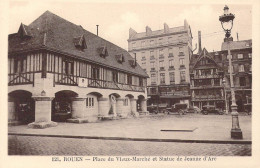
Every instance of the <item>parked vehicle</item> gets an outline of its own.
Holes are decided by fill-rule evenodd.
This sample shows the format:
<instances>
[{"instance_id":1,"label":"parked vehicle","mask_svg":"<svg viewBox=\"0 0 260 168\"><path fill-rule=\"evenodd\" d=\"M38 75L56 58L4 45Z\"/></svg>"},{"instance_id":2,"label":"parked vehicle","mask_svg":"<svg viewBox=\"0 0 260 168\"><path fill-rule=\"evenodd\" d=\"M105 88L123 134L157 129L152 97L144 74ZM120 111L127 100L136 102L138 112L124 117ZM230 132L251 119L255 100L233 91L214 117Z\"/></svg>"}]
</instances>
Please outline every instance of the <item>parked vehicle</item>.
<instances>
[{"instance_id":1,"label":"parked vehicle","mask_svg":"<svg viewBox=\"0 0 260 168\"><path fill-rule=\"evenodd\" d=\"M199 113L202 111L196 106L191 107L193 106L189 107L187 110L187 113Z\"/></svg>"},{"instance_id":2,"label":"parked vehicle","mask_svg":"<svg viewBox=\"0 0 260 168\"><path fill-rule=\"evenodd\" d=\"M151 106L147 106L147 111L149 111L149 113L153 113L157 114L158 112L157 107L158 109L157 105L149 105Z\"/></svg>"},{"instance_id":3,"label":"parked vehicle","mask_svg":"<svg viewBox=\"0 0 260 168\"><path fill-rule=\"evenodd\" d=\"M209 113L215 113L221 115L225 114L224 113L222 110L217 108L213 105L206 105L202 107L202 111L201 112L202 114L207 115Z\"/></svg>"},{"instance_id":4,"label":"parked vehicle","mask_svg":"<svg viewBox=\"0 0 260 168\"><path fill-rule=\"evenodd\" d=\"M250 103L246 103L248 104L244 104L244 108L246 113L249 115L251 115L252 111L252 104Z\"/></svg>"},{"instance_id":5,"label":"parked vehicle","mask_svg":"<svg viewBox=\"0 0 260 168\"><path fill-rule=\"evenodd\" d=\"M158 109L160 113L165 113L167 111L168 105L167 103L161 103L163 104L159 104Z\"/></svg>"},{"instance_id":6,"label":"parked vehicle","mask_svg":"<svg viewBox=\"0 0 260 168\"><path fill-rule=\"evenodd\" d=\"M172 106L172 107L165 109L168 111L165 111L169 114L176 113L182 115L186 114L188 110L187 107L189 106L186 104L177 103L173 105Z\"/></svg>"}]
</instances>

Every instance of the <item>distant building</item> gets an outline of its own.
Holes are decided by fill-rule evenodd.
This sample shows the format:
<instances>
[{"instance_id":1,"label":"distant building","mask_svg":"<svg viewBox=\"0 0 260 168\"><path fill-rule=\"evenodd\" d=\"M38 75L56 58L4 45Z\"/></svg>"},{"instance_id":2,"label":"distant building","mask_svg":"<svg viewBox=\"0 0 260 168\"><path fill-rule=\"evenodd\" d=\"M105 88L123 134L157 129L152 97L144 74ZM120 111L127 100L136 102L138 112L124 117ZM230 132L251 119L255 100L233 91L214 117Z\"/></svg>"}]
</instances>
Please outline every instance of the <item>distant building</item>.
<instances>
[{"instance_id":1,"label":"distant building","mask_svg":"<svg viewBox=\"0 0 260 168\"><path fill-rule=\"evenodd\" d=\"M189 104L190 95L189 90L189 85L190 81L189 76L189 66L190 58L192 54L192 36L190 27L185 19L184 26L169 28L165 22L164 29L160 30L152 31L150 27L146 26L146 31L144 32L138 33L130 27L129 33L128 46L128 51L131 55L136 56L137 61L150 77L147 81L148 87L148 104L167 103L168 105L172 105L176 103L185 103Z\"/></svg>"},{"instance_id":2,"label":"distant building","mask_svg":"<svg viewBox=\"0 0 260 168\"><path fill-rule=\"evenodd\" d=\"M191 102L192 106L196 106L200 108L201 110L204 105L213 105L218 108L222 108L224 110L225 105L224 88L222 80L223 80L224 74L222 65L221 56L218 52L208 53L208 51L204 48L200 53L196 54L193 55L190 64L190 77L191 83L190 87L191 97Z\"/></svg>"},{"instance_id":3,"label":"distant building","mask_svg":"<svg viewBox=\"0 0 260 168\"><path fill-rule=\"evenodd\" d=\"M232 71L234 82L236 100L236 103L238 107L238 112L245 111L245 109L244 105L252 102L252 41L251 39L249 40L235 41L231 41L230 44L230 48L232 57L233 73ZM227 86L227 98L231 101L230 91L229 74L229 66L227 56L227 42L223 42L221 48L222 59L223 63L223 68L225 73L225 77L227 82L226 88Z\"/></svg>"},{"instance_id":4,"label":"distant building","mask_svg":"<svg viewBox=\"0 0 260 168\"><path fill-rule=\"evenodd\" d=\"M190 64L190 73L191 83L190 87L191 95L191 102L193 106L197 106L201 109L203 105L214 105L219 108L225 109L225 94L229 110L231 103L230 82L229 75L229 66L227 56L227 42L223 42L221 47L221 51L209 52L205 49L197 54L193 54ZM235 89L236 101L238 108L239 112L245 111L245 104L251 103L252 95L252 40L244 40L242 41L230 41L230 47L232 58L233 71L232 72L234 79L234 85ZM226 82L226 85L224 87L223 78ZM199 46L199 51L201 50ZM199 41L200 44L200 38Z\"/></svg>"},{"instance_id":5,"label":"distant building","mask_svg":"<svg viewBox=\"0 0 260 168\"><path fill-rule=\"evenodd\" d=\"M93 122L100 118L109 117L126 117L131 114L139 114L136 112L146 111L146 101L147 97L146 88L146 79L148 76L129 53L123 49L83 29L80 25L76 25L48 11L47 11L29 25L21 24L17 33L10 34L8 40L9 44L8 55L8 117L10 123L17 122L28 123L33 122L32 126L36 126L45 127L57 124L51 121L61 121L80 122Z\"/></svg>"}]
</instances>

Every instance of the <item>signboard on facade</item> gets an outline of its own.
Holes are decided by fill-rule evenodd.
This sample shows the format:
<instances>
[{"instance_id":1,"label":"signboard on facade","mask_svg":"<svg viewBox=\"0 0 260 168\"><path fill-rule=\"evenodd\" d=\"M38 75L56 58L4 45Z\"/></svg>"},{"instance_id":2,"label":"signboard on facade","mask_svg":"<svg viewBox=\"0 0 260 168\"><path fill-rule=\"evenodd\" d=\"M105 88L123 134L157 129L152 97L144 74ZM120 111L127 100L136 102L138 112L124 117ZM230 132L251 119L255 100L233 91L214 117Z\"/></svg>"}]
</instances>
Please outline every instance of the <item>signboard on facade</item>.
<instances>
[{"instance_id":1,"label":"signboard on facade","mask_svg":"<svg viewBox=\"0 0 260 168\"><path fill-rule=\"evenodd\" d=\"M88 87L88 79L86 78L77 78L79 79L78 84L79 87Z\"/></svg>"}]
</instances>

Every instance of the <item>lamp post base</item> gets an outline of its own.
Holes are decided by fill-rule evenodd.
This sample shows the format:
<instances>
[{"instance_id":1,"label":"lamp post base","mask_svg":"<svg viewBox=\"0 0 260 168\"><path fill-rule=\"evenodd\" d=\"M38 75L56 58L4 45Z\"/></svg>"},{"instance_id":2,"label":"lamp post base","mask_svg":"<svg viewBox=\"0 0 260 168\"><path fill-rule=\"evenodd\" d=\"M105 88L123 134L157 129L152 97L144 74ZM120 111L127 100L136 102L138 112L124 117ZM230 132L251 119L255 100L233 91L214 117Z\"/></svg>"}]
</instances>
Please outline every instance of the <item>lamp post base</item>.
<instances>
[{"instance_id":1,"label":"lamp post base","mask_svg":"<svg viewBox=\"0 0 260 168\"><path fill-rule=\"evenodd\" d=\"M231 129L231 138L236 139L243 139L243 137L241 129Z\"/></svg>"}]
</instances>

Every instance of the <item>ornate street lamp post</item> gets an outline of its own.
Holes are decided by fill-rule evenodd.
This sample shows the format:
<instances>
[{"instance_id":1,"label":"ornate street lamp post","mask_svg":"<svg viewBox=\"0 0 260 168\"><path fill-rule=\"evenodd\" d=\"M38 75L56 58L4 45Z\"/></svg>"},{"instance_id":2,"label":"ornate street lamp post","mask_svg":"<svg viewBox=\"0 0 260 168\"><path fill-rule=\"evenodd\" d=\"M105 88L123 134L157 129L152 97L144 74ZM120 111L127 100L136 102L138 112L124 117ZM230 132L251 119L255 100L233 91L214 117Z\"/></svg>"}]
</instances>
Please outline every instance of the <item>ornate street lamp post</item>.
<instances>
[{"instance_id":1,"label":"ornate street lamp post","mask_svg":"<svg viewBox=\"0 0 260 168\"><path fill-rule=\"evenodd\" d=\"M229 65L230 84L231 88L231 94L232 100L231 109L232 121L231 138L240 139L242 139L243 138L241 128L240 130L238 115L236 102L235 97L234 87L232 71L232 66L230 50L230 41L232 41L231 32L231 30L233 26L233 21L235 17L235 15L231 13L229 13L229 9L228 6L225 6L224 9L224 14L220 16L219 15L219 20L221 23L222 27L226 33L225 36L224 42L227 42L228 55Z\"/></svg>"},{"instance_id":2,"label":"ornate street lamp post","mask_svg":"<svg viewBox=\"0 0 260 168\"><path fill-rule=\"evenodd\" d=\"M224 91L225 105L225 111L227 115L229 111L228 109L228 106L226 94L226 82L224 78L222 82L223 82Z\"/></svg>"}]
</instances>

